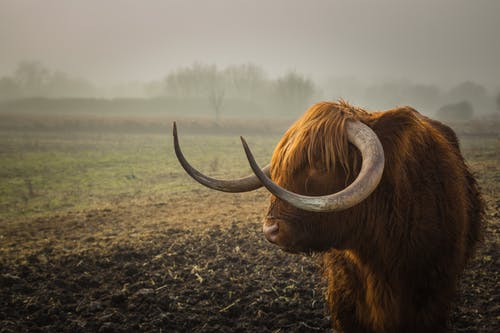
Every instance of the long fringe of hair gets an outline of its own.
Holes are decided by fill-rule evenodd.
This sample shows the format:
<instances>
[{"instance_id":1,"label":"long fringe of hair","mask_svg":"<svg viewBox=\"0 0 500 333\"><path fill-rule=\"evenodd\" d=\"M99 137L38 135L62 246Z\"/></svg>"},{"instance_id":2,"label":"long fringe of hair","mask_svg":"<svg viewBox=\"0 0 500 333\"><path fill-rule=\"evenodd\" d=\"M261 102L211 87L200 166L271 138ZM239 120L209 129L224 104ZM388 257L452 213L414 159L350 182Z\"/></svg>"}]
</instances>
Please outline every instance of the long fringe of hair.
<instances>
[{"instance_id":1,"label":"long fringe of hair","mask_svg":"<svg viewBox=\"0 0 500 333\"><path fill-rule=\"evenodd\" d=\"M272 170L272 178L279 183L285 184L292 181L296 172L306 167L317 169L330 173L334 173L337 166L342 167L347 176L356 168L356 161L351 155L345 127L346 120L362 120L368 118L371 114L360 108L353 107L343 100L336 102L322 102L312 105L301 118L296 121L287 131L278 144L273 154L271 162Z\"/></svg>"}]
</instances>

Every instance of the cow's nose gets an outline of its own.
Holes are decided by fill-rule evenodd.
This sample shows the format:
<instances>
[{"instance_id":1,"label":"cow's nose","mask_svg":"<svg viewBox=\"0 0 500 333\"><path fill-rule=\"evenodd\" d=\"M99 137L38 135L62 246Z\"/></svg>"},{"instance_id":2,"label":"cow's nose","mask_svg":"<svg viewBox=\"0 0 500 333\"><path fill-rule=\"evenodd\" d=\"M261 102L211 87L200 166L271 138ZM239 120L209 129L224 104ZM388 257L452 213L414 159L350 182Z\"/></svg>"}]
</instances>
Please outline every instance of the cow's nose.
<instances>
[{"instance_id":1,"label":"cow's nose","mask_svg":"<svg viewBox=\"0 0 500 333\"><path fill-rule=\"evenodd\" d=\"M279 226L277 222L275 222L271 224L264 223L263 228L263 232L267 240L273 243L275 243L277 236L279 232Z\"/></svg>"}]
</instances>

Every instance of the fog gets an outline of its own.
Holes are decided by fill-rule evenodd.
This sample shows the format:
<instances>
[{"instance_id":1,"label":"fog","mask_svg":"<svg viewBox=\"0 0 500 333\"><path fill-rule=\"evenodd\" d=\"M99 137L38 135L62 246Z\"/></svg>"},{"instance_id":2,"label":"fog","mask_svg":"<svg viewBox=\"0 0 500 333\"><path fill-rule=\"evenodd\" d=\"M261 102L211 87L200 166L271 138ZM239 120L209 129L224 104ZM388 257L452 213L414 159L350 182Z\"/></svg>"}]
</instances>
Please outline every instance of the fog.
<instances>
[{"instance_id":1,"label":"fog","mask_svg":"<svg viewBox=\"0 0 500 333\"><path fill-rule=\"evenodd\" d=\"M362 0L309 1L287 0L262 1L224 0L199 1L189 0L158 0L136 1L131 0L85 1L50 0L0 0L0 78L15 78L20 65L36 62L67 83L52 86L50 96L62 95L108 97L145 97L162 94L166 78L173 73L200 64L204 66L215 66L219 72L247 64L261 68L267 80L278 80L292 73L314 83L315 91L311 98L333 99L342 97L356 104L378 108L399 104L412 104L433 111L447 102L461 102L456 98L446 98L465 86L474 87L475 99L483 99L475 108L490 112L495 109L493 96L500 92L500 0L434 0L412 1L384 0L380 1ZM63 87L72 87L72 91L66 93Z\"/></svg>"}]
</instances>

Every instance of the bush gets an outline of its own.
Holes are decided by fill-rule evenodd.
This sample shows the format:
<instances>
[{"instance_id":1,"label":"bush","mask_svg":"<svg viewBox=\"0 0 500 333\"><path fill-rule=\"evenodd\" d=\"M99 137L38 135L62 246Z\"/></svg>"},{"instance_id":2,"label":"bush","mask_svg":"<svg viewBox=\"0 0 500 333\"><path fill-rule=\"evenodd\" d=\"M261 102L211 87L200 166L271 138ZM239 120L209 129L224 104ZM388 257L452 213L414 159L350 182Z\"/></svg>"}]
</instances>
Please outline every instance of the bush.
<instances>
[{"instance_id":1,"label":"bush","mask_svg":"<svg viewBox=\"0 0 500 333\"><path fill-rule=\"evenodd\" d=\"M473 118L474 111L472 106L470 102L466 101L460 101L462 102L447 104L438 109L436 113L436 117L442 120L469 120Z\"/></svg>"}]
</instances>

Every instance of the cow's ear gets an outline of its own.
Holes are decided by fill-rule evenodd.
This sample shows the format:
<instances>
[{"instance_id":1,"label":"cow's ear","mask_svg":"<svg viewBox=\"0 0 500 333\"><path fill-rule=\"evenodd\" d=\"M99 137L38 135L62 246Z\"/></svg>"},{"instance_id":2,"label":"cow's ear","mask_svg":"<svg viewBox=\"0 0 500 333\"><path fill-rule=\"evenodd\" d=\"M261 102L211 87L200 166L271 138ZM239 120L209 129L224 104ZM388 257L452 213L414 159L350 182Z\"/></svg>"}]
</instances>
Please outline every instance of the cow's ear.
<instances>
[{"instance_id":1,"label":"cow's ear","mask_svg":"<svg viewBox=\"0 0 500 333\"><path fill-rule=\"evenodd\" d=\"M399 136L397 135L415 131L422 128L422 118L417 111L410 107L401 107L403 108L392 109L377 115L376 120L372 122L372 129L374 130L381 141L386 137L390 137L393 138Z\"/></svg>"}]
</instances>

